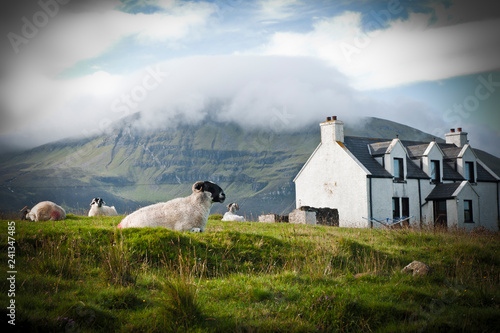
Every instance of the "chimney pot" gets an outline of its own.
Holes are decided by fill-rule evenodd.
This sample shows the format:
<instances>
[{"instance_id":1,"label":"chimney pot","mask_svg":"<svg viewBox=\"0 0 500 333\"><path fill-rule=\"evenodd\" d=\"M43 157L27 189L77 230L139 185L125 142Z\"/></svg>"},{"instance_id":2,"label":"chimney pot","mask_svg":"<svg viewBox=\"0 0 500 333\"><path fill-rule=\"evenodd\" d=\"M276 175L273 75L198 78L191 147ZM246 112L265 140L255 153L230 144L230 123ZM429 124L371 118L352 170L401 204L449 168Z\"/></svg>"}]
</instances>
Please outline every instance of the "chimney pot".
<instances>
[{"instance_id":1,"label":"chimney pot","mask_svg":"<svg viewBox=\"0 0 500 333\"><path fill-rule=\"evenodd\" d=\"M457 127L457 132L462 132L462 128L460 126L458 129Z\"/></svg>"},{"instance_id":2,"label":"chimney pot","mask_svg":"<svg viewBox=\"0 0 500 333\"><path fill-rule=\"evenodd\" d=\"M454 133L455 131L455 130L453 127L451 130L450 128L450 133Z\"/></svg>"},{"instance_id":3,"label":"chimney pot","mask_svg":"<svg viewBox=\"0 0 500 333\"><path fill-rule=\"evenodd\" d=\"M331 117L326 117L327 122L328 121L331 121Z\"/></svg>"},{"instance_id":4,"label":"chimney pot","mask_svg":"<svg viewBox=\"0 0 500 333\"><path fill-rule=\"evenodd\" d=\"M337 116L332 116L332 120L337 120Z\"/></svg>"}]
</instances>

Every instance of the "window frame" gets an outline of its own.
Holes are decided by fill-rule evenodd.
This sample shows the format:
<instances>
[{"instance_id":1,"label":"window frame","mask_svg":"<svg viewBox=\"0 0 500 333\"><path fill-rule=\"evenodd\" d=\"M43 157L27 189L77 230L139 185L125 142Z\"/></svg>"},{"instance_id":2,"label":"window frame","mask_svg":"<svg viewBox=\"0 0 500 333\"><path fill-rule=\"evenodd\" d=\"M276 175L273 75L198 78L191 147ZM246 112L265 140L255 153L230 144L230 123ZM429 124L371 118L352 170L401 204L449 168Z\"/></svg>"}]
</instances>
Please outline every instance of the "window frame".
<instances>
[{"instance_id":1,"label":"window frame","mask_svg":"<svg viewBox=\"0 0 500 333\"><path fill-rule=\"evenodd\" d=\"M392 205L393 219L402 217L401 216L401 209L400 204L399 197L393 197L392 200Z\"/></svg>"},{"instance_id":2,"label":"window frame","mask_svg":"<svg viewBox=\"0 0 500 333\"><path fill-rule=\"evenodd\" d=\"M473 203L472 200L463 200L464 204L464 223L474 223L473 207ZM466 207L466 202L468 205L468 210Z\"/></svg>"},{"instance_id":3,"label":"window frame","mask_svg":"<svg viewBox=\"0 0 500 333\"><path fill-rule=\"evenodd\" d=\"M404 181L405 177L404 166L404 162L403 158L398 157L394 157L393 160L393 165L394 171L393 169L394 180L397 181ZM396 167L396 160L398 163L398 167L397 169ZM396 176L396 168L398 173L398 176Z\"/></svg>"},{"instance_id":4,"label":"window frame","mask_svg":"<svg viewBox=\"0 0 500 333\"><path fill-rule=\"evenodd\" d=\"M407 218L410 217L410 211L409 198L407 197L402 197L401 200L401 217Z\"/></svg>"},{"instance_id":5,"label":"window frame","mask_svg":"<svg viewBox=\"0 0 500 333\"><path fill-rule=\"evenodd\" d=\"M440 160L431 160L430 163L430 169L431 182L436 184L441 182L441 165Z\"/></svg>"},{"instance_id":6,"label":"window frame","mask_svg":"<svg viewBox=\"0 0 500 333\"><path fill-rule=\"evenodd\" d=\"M475 171L474 162L470 161L466 161L464 165L464 178L471 183L475 183Z\"/></svg>"}]
</instances>

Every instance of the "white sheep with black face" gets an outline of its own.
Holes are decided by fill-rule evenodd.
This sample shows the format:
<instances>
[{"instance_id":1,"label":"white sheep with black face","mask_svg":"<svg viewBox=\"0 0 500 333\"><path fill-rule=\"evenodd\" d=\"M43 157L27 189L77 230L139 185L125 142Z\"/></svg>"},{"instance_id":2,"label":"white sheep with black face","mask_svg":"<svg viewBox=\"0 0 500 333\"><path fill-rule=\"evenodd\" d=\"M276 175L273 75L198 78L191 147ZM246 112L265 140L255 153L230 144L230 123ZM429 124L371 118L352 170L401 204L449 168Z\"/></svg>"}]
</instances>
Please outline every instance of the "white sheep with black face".
<instances>
[{"instance_id":1,"label":"white sheep with black face","mask_svg":"<svg viewBox=\"0 0 500 333\"><path fill-rule=\"evenodd\" d=\"M117 216L118 214L114 206L106 206L102 198L97 197L92 200L92 201L90 205L91 207L88 214L89 217L96 216Z\"/></svg>"},{"instance_id":2,"label":"white sheep with black face","mask_svg":"<svg viewBox=\"0 0 500 333\"><path fill-rule=\"evenodd\" d=\"M34 206L31 210L27 206L21 211L25 219L33 221L57 221L62 220L66 218L66 213L64 209L60 206L50 201L43 201Z\"/></svg>"},{"instance_id":3,"label":"white sheep with black face","mask_svg":"<svg viewBox=\"0 0 500 333\"><path fill-rule=\"evenodd\" d=\"M244 222L246 221L244 217L239 215L234 214L238 209L239 211L239 205L236 203L231 203L226 207L228 208L228 212L226 212L221 220L222 221L237 221Z\"/></svg>"},{"instance_id":4,"label":"white sheep with black face","mask_svg":"<svg viewBox=\"0 0 500 333\"><path fill-rule=\"evenodd\" d=\"M210 210L213 203L218 202L222 203L225 199L225 192L217 185L208 181L198 181L192 186L193 193L186 197L173 199L169 201L148 206L142 208L125 217L117 227L118 228L145 227L163 227L174 230L180 231L203 232L207 223Z\"/></svg>"}]
</instances>

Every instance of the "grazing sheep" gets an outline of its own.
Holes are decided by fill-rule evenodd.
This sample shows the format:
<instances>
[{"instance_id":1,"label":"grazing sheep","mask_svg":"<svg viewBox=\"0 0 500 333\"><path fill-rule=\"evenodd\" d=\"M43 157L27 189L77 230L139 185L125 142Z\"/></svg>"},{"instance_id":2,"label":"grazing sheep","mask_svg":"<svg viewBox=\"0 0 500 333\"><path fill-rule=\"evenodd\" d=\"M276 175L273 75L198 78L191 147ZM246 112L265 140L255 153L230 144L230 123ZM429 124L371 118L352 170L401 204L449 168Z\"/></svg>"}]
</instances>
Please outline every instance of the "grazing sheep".
<instances>
[{"instance_id":1,"label":"grazing sheep","mask_svg":"<svg viewBox=\"0 0 500 333\"><path fill-rule=\"evenodd\" d=\"M104 205L104 202L102 198L97 197L92 200L92 201L90 205L91 207L88 214L89 217L94 216L117 216L118 214L114 206L109 207L109 206Z\"/></svg>"},{"instance_id":2,"label":"grazing sheep","mask_svg":"<svg viewBox=\"0 0 500 333\"><path fill-rule=\"evenodd\" d=\"M244 222L246 221L244 217L239 215L234 214L238 209L239 211L239 205L236 203L231 203L226 207L228 208L228 212L226 212L221 220L222 221L237 221Z\"/></svg>"},{"instance_id":3,"label":"grazing sheep","mask_svg":"<svg viewBox=\"0 0 500 333\"><path fill-rule=\"evenodd\" d=\"M192 186L193 193L189 196L181 198L177 198L163 203L159 203L141 208L123 219L117 228L144 227L163 227L174 230L181 231L203 232L206 226L210 210L213 203L218 202L222 203L225 199L225 194L219 186L209 181L198 181Z\"/></svg>"},{"instance_id":4,"label":"grazing sheep","mask_svg":"<svg viewBox=\"0 0 500 333\"><path fill-rule=\"evenodd\" d=\"M66 218L66 213L64 209L60 206L50 201L43 201L34 206L31 210L26 206L23 210L25 214L26 219L33 221L57 221L62 220Z\"/></svg>"}]
</instances>

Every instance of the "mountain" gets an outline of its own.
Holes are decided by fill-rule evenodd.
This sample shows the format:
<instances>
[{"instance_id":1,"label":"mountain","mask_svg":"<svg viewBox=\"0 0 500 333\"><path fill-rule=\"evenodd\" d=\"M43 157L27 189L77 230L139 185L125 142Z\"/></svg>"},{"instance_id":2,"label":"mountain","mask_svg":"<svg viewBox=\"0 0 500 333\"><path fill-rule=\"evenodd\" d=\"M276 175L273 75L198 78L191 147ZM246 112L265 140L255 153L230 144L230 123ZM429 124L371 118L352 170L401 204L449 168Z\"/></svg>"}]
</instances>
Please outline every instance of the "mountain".
<instances>
[{"instance_id":1,"label":"mountain","mask_svg":"<svg viewBox=\"0 0 500 333\"><path fill-rule=\"evenodd\" d=\"M173 129L146 131L134 130L134 123L140 115L135 115L118 123L110 133L83 139L69 139L47 144L22 152L3 154L0 161L0 211L16 211L27 205L31 206L42 200L50 200L62 205L69 212L85 214L93 197L102 197L108 205L114 205L120 214L128 213L142 206L190 194L192 184L198 180L210 180L220 185L226 192L228 203L213 205L212 212L225 213L226 204L232 202L238 202L242 213L254 218L263 213L286 214L295 208L295 192L293 179L320 141L320 132L318 124L309 125L300 130L275 132L270 130L244 128L234 123L219 123L208 119L196 125L180 125ZM359 126L345 126L345 134L353 136L393 138L398 134L401 139L431 141L433 136L404 125L377 118L365 118Z\"/></svg>"}]
</instances>

